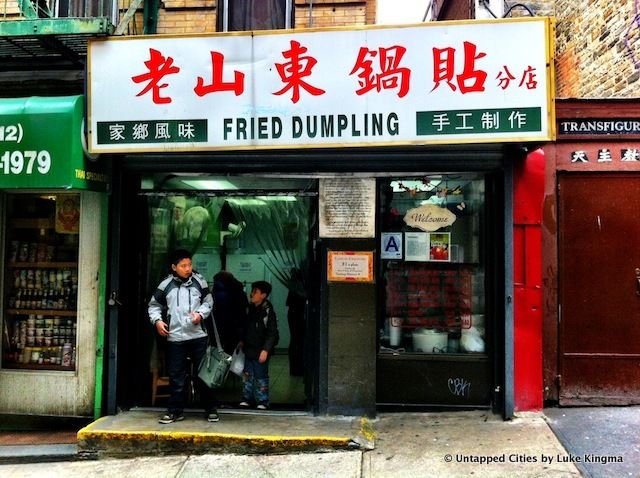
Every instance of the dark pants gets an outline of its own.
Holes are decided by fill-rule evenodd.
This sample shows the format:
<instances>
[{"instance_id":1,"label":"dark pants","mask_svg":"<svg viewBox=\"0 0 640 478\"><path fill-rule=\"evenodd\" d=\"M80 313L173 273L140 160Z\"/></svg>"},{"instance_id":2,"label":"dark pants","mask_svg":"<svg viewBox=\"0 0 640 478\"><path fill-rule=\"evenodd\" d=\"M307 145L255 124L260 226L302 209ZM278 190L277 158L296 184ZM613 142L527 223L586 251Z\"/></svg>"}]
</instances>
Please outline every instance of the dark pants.
<instances>
[{"instance_id":1,"label":"dark pants","mask_svg":"<svg viewBox=\"0 0 640 478\"><path fill-rule=\"evenodd\" d=\"M215 409L215 401L212 390L203 383L197 376L198 367L206 351L208 343L208 337L179 342L167 342L167 365L169 377L170 396L168 408L169 413L175 413L179 414L183 412L186 403L187 381L188 375L190 374L188 357L193 365L193 374L192 378L195 382L195 386L201 398L203 408L208 412Z\"/></svg>"},{"instance_id":2,"label":"dark pants","mask_svg":"<svg viewBox=\"0 0 640 478\"><path fill-rule=\"evenodd\" d=\"M263 363L259 363L258 359L253 359L245 358L244 376L243 397L244 401L267 405L269 404L269 391L268 360Z\"/></svg>"}]
</instances>

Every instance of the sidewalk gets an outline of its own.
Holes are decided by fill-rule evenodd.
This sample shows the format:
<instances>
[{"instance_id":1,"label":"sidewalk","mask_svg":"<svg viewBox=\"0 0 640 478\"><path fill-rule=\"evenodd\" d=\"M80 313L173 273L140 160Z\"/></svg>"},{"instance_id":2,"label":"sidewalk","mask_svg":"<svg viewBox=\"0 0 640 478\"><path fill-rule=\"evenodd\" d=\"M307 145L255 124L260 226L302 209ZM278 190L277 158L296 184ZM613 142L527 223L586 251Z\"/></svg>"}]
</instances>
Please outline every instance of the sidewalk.
<instances>
[{"instance_id":1,"label":"sidewalk","mask_svg":"<svg viewBox=\"0 0 640 478\"><path fill-rule=\"evenodd\" d=\"M344 477L365 478L417 476L422 477L458 477L463 476L486 477L580 477L579 473L573 464L562 459L568 456L540 413L526 413L508 422L485 411L468 412L380 414L377 419L370 421L351 418L295 416L279 417L238 414L223 414L219 423L210 424L195 416L171 425L175 430L155 430L158 414L154 412L136 412L136 417L129 416L130 425L136 422L154 429L146 429L148 441L155 442L154 433L168 433L188 447L211 438L223 440L232 424L235 431L230 438L250 439L255 444L262 440L296 443L295 438L306 437L305 450L313 450L312 442L316 437L325 440L317 446L324 452L310 451L302 453L294 446L286 454L262 453L254 450L229 452L218 446L212 446L207 454L195 455L187 449L178 455L158 456L158 450L146 447L137 448L140 454L152 451L152 456L123 459L104 458L97 461L80 461L0 466L0 477L61 477L70 478L91 476L164 477L186 478L203 476L230 477ZM145 432L145 427L137 430L119 430L113 437L115 442L132 431ZM95 434L100 423L106 433L106 419L90 427L88 431ZM261 434L260 423L270 423L269 434ZM306 434L310 426L315 428L316 434ZM334 445L343 449L330 451Z\"/></svg>"}]
</instances>

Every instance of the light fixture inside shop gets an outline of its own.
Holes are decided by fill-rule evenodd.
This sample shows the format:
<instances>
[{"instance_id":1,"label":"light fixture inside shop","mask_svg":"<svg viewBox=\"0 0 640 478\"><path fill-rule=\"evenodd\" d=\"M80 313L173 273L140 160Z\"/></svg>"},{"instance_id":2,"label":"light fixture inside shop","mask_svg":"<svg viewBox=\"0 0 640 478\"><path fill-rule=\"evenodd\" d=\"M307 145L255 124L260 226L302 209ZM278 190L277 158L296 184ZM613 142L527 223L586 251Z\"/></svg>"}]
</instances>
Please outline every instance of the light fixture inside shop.
<instances>
[{"instance_id":1,"label":"light fixture inside shop","mask_svg":"<svg viewBox=\"0 0 640 478\"><path fill-rule=\"evenodd\" d=\"M279 201L290 202L294 202L296 201L296 197L287 195L274 195L272 196L257 196L256 198L260 200L267 201Z\"/></svg>"},{"instance_id":2,"label":"light fixture inside shop","mask_svg":"<svg viewBox=\"0 0 640 478\"><path fill-rule=\"evenodd\" d=\"M190 187L200 190L238 190L237 186L227 180L221 179L212 180L210 179L182 179L181 182Z\"/></svg>"}]
</instances>

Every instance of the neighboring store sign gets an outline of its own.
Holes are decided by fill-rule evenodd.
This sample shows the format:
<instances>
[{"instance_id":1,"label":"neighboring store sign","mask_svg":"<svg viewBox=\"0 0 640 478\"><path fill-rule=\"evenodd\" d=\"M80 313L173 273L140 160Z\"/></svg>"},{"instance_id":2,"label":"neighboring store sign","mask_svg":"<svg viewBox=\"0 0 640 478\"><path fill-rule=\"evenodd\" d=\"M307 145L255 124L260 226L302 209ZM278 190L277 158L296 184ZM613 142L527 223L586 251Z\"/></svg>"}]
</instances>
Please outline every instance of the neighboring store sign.
<instances>
[{"instance_id":1,"label":"neighboring store sign","mask_svg":"<svg viewBox=\"0 0 640 478\"><path fill-rule=\"evenodd\" d=\"M615 150L608 148L601 148L596 151L576 150L571 152L571 163L580 163L595 162L599 163L622 162L636 162L640 161L640 149L636 148L622 148L622 147Z\"/></svg>"},{"instance_id":2,"label":"neighboring store sign","mask_svg":"<svg viewBox=\"0 0 640 478\"><path fill-rule=\"evenodd\" d=\"M45 97L0 99L0 188L11 189L19 188L78 189L105 190L108 183L108 177L100 168L101 164L85 161L82 143L83 99L80 95L69 97Z\"/></svg>"},{"instance_id":3,"label":"neighboring store sign","mask_svg":"<svg viewBox=\"0 0 640 478\"><path fill-rule=\"evenodd\" d=\"M91 40L89 48L90 151L95 152L118 151L187 151L221 149L311 147L551 140L554 128L550 50L551 32L549 18L430 23L400 27L375 27L346 30L289 31L263 34L254 32L182 37L132 37Z\"/></svg>"},{"instance_id":4,"label":"neighboring store sign","mask_svg":"<svg viewBox=\"0 0 640 478\"><path fill-rule=\"evenodd\" d=\"M623 119L607 118L586 118L582 119L573 119L569 120L565 119L558 121L558 133L561 135L640 135L640 118L627 118Z\"/></svg>"},{"instance_id":5,"label":"neighboring store sign","mask_svg":"<svg viewBox=\"0 0 640 478\"><path fill-rule=\"evenodd\" d=\"M375 179L341 178L328 178L320 179L319 190L319 236L325 238L375 238Z\"/></svg>"},{"instance_id":6,"label":"neighboring store sign","mask_svg":"<svg viewBox=\"0 0 640 478\"><path fill-rule=\"evenodd\" d=\"M349 251L328 251L327 277L329 282L374 282L373 267L373 252Z\"/></svg>"},{"instance_id":7,"label":"neighboring store sign","mask_svg":"<svg viewBox=\"0 0 640 478\"><path fill-rule=\"evenodd\" d=\"M446 208L431 204L426 204L419 207L408 210L404 217L404 221L407 225L427 232L436 231L444 227L450 226L455 222L457 218L455 214Z\"/></svg>"}]
</instances>

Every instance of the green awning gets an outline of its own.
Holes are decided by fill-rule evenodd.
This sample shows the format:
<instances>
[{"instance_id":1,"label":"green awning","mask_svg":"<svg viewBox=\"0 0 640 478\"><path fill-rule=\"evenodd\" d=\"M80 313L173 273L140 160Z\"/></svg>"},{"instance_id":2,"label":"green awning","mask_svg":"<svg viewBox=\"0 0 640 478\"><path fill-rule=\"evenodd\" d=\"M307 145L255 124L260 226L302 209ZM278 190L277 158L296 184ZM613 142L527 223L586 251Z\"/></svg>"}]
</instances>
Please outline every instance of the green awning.
<instances>
[{"instance_id":1,"label":"green awning","mask_svg":"<svg viewBox=\"0 0 640 478\"><path fill-rule=\"evenodd\" d=\"M41 97L0 99L0 189L84 189L102 191L106 190L108 178L101 163L86 159L82 144L83 96L68 96L66 97Z\"/></svg>"}]
</instances>

